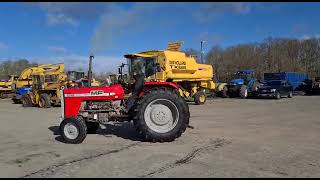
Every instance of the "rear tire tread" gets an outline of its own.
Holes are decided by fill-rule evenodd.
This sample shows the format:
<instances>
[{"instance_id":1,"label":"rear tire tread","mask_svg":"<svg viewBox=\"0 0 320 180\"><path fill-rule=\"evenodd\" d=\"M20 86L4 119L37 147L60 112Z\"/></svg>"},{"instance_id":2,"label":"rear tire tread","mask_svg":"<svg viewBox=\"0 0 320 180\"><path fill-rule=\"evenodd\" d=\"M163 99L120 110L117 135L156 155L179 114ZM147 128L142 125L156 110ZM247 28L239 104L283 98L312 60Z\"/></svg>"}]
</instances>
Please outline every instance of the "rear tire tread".
<instances>
[{"instance_id":1,"label":"rear tire tread","mask_svg":"<svg viewBox=\"0 0 320 180\"><path fill-rule=\"evenodd\" d=\"M134 116L133 121L136 128L140 135L142 135L147 141L154 142L170 142L181 136L186 129L189 123L190 114L188 106L185 100L179 95L171 91L166 91L162 89L157 89L159 90L151 91L146 94L137 101L135 107L135 112L138 112ZM144 117L144 110L149 103L159 97L159 96L170 100L175 103L178 109L179 113L179 119L177 124L175 128L170 131L166 133L157 133L148 128L145 122Z\"/></svg>"}]
</instances>

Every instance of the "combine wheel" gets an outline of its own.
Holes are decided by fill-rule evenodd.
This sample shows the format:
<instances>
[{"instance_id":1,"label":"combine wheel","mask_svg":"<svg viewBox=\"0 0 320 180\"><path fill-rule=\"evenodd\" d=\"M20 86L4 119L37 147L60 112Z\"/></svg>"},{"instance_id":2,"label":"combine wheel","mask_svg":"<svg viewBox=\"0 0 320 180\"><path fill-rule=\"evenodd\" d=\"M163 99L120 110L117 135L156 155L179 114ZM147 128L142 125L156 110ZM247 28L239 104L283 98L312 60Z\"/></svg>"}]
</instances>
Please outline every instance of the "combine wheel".
<instances>
[{"instance_id":1,"label":"combine wheel","mask_svg":"<svg viewBox=\"0 0 320 180\"><path fill-rule=\"evenodd\" d=\"M70 117L72 118L67 118L62 121L60 125L60 131L65 142L71 144L78 144L83 142L86 137L87 133L87 127L85 121L80 117Z\"/></svg>"},{"instance_id":2,"label":"combine wheel","mask_svg":"<svg viewBox=\"0 0 320 180\"><path fill-rule=\"evenodd\" d=\"M228 88L225 86L224 86L221 93L222 93L222 97L225 98L229 97L228 96Z\"/></svg>"},{"instance_id":3,"label":"combine wheel","mask_svg":"<svg viewBox=\"0 0 320 180\"><path fill-rule=\"evenodd\" d=\"M39 102L39 107L44 108L49 108L51 107L51 103L50 96L48 94L44 93L42 94L41 94Z\"/></svg>"},{"instance_id":4,"label":"combine wheel","mask_svg":"<svg viewBox=\"0 0 320 180\"><path fill-rule=\"evenodd\" d=\"M248 90L247 86L243 85L242 85L240 89L239 96L244 99L248 97Z\"/></svg>"},{"instance_id":5,"label":"combine wheel","mask_svg":"<svg viewBox=\"0 0 320 180\"><path fill-rule=\"evenodd\" d=\"M198 92L194 94L194 100L196 105L201 105L205 103L206 101L206 96L204 92L202 91L198 91Z\"/></svg>"},{"instance_id":6,"label":"combine wheel","mask_svg":"<svg viewBox=\"0 0 320 180\"><path fill-rule=\"evenodd\" d=\"M27 94L23 95L21 98L23 108L24 107L32 107L33 106L32 101L29 95Z\"/></svg>"},{"instance_id":7,"label":"combine wheel","mask_svg":"<svg viewBox=\"0 0 320 180\"><path fill-rule=\"evenodd\" d=\"M134 124L140 134L147 140L153 142L168 142L172 141L181 136L181 135L186 129L189 123L190 114L187 105L185 101L182 97L175 93L171 91L166 91L159 89L159 90L150 92L139 99L135 107L133 118L134 120Z\"/></svg>"}]
</instances>

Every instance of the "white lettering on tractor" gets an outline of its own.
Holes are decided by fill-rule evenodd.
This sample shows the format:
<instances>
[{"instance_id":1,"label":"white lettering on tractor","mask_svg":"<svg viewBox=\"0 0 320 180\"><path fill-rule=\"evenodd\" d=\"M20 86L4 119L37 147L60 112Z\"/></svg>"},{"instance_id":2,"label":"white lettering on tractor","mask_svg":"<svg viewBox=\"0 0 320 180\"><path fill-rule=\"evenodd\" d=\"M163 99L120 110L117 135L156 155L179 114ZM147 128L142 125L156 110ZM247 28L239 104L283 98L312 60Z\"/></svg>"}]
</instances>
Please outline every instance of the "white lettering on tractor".
<instances>
[{"instance_id":1,"label":"white lettering on tractor","mask_svg":"<svg viewBox=\"0 0 320 180\"><path fill-rule=\"evenodd\" d=\"M100 90L96 90L94 91L90 91L90 93L74 94L66 94L63 96L68 97L84 97L99 96L113 96L117 94L115 92L105 93L103 92L105 91Z\"/></svg>"},{"instance_id":2,"label":"white lettering on tractor","mask_svg":"<svg viewBox=\"0 0 320 180\"><path fill-rule=\"evenodd\" d=\"M90 92L91 96L98 96L104 93L104 91L100 90L95 90Z\"/></svg>"}]
</instances>

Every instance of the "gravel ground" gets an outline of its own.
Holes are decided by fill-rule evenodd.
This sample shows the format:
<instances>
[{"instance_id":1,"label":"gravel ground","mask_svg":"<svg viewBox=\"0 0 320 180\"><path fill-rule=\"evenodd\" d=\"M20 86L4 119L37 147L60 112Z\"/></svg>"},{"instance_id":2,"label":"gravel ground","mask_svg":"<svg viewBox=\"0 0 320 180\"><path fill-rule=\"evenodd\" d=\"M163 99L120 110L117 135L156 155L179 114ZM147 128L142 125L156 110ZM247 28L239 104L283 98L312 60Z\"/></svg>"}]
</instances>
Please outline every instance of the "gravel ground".
<instances>
[{"instance_id":1,"label":"gravel ground","mask_svg":"<svg viewBox=\"0 0 320 180\"><path fill-rule=\"evenodd\" d=\"M206 104L198 106L190 104L191 117L190 123L195 129L189 129L176 141L169 143L150 143L141 141L132 124L128 123L117 123L101 126L97 133L88 135L84 142L78 145L63 144L58 131L60 108L56 107L48 109L32 108L24 108L6 99L0 101L0 120L2 124L0 128L0 177L320 177L320 110L320 96L296 96L291 99L284 98L280 100L246 99L220 99L208 100Z\"/></svg>"}]
</instances>

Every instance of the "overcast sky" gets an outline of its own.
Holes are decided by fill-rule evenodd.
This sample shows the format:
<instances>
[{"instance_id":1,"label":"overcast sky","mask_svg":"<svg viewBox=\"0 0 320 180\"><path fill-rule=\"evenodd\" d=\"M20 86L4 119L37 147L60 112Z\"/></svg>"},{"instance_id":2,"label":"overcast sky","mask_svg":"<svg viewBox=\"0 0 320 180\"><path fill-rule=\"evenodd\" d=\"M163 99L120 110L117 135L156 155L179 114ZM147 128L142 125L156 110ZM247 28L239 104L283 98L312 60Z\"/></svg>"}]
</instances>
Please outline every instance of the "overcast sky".
<instances>
[{"instance_id":1,"label":"overcast sky","mask_svg":"<svg viewBox=\"0 0 320 180\"><path fill-rule=\"evenodd\" d=\"M168 41L184 41L183 47L199 49L201 40L207 41L205 48L206 52L214 45L225 47L242 43L260 42L267 37L307 38L320 35L320 3L243 3L239 2L225 3L112 3L96 3L14 3L0 3L0 61L9 59L26 58L39 63L50 63L65 62L68 68L86 68L90 52L96 56L94 68L98 71L115 71L117 66L124 60L122 55L150 49L166 49Z\"/></svg>"}]
</instances>

